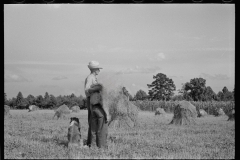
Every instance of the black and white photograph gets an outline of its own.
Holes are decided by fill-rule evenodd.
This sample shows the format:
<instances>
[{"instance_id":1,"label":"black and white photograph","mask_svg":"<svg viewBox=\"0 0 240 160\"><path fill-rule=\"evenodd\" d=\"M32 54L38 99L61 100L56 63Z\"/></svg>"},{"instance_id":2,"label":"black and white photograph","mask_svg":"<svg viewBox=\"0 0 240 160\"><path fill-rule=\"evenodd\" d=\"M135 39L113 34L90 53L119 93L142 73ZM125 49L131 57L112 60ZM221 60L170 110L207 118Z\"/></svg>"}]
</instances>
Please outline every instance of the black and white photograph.
<instances>
[{"instance_id":1,"label":"black and white photograph","mask_svg":"<svg viewBox=\"0 0 240 160\"><path fill-rule=\"evenodd\" d=\"M235 4L107 4L3 4L4 56L4 159L235 159L235 20Z\"/></svg>"}]
</instances>

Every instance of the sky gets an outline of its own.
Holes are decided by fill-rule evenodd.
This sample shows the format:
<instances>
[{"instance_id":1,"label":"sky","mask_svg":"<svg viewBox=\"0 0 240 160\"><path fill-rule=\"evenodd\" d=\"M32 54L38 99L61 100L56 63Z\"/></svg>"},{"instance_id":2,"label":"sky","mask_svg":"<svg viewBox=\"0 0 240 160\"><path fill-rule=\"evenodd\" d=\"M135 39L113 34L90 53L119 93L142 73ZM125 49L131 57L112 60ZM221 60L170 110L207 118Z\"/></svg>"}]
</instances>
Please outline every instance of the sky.
<instances>
[{"instance_id":1,"label":"sky","mask_svg":"<svg viewBox=\"0 0 240 160\"><path fill-rule=\"evenodd\" d=\"M176 91L181 88L183 83L189 82L194 78L204 78L207 86L211 87L216 94L226 86L230 92L234 89L235 81L235 4L229 4L4 4L4 90L8 99L16 96L20 91L25 99L29 94L34 96L43 95L47 92L55 96L72 94L85 96L84 91L84 82L90 71L87 66L91 60L98 61L103 68L97 78L99 82L112 89L118 86L125 86L132 96L140 89L148 93L147 85L154 81L153 76L162 73L171 78L176 86Z\"/></svg>"}]
</instances>

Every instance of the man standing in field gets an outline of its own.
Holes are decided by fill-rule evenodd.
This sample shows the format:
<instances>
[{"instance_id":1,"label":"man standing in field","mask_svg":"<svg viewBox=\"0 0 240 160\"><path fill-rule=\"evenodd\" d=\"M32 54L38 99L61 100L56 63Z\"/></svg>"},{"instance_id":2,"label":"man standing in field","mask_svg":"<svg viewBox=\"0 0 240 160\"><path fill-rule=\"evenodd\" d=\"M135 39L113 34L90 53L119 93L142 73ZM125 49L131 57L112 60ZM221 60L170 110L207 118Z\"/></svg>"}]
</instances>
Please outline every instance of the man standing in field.
<instances>
[{"instance_id":1,"label":"man standing in field","mask_svg":"<svg viewBox=\"0 0 240 160\"><path fill-rule=\"evenodd\" d=\"M96 137L96 144L99 148L106 147L107 147L107 141L108 127L106 119L106 114L105 114L103 109L102 106L98 105L94 105L90 104L90 98L93 93L99 92L99 89L97 88L91 87L94 85L98 83L96 75L97 76L102 68L100 67L98 62L96 61L90 61L88 67L91 72L89 76L85 79L85 85L84 87L87 100L88 118L88 125L89 123L88 133L87 144L90 148L92 143L93 135L95 139L95 135Z\"/></svg>"}]
</instances>

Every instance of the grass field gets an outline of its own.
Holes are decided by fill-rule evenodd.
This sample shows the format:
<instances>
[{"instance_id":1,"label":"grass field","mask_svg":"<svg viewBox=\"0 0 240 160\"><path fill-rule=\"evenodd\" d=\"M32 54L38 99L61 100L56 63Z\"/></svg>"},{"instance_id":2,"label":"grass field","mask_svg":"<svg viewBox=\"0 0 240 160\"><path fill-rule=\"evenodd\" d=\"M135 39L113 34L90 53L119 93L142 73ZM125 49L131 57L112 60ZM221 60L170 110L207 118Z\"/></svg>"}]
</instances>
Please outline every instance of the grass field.
<instances>
[{"instance_id":1,"label":"grass field","mask_svg":"<svg viewBox=\"0 0 240 160\"><path fill-rule=\"evenodd\" d=\"M141 111L139 114L139 125L136 129L117 131L112 128L109 128L109 137L113 136L117 138L113 141L108 138L108 149L97 149L95 145L91 148L85 148L67 149L67 131L69 124L69 118L74 116L79 118L82 126L82 133L83 139L87 139L87 131L88 127L87 120L87 110L81 110L80 113L71 113L68 118L57 120L52 120L55 111L50 110L40 110L33 112L29 112L26 110L11 110L10 112L13 117L4 119L4 158L19 159L17 158L24 159L39 158L43 159L47 158L56 159L89 158L142 158L153 159L151 158L180 159L231 159L235 158L235 121L227 121L228 117L227 116L217 117L209 116L201 118L197 118L197 124L189 126L181 126L169 125L169 124L174 114L167 114L164 116L154 116L154 112Z\"/></svg>"}]
</instances>

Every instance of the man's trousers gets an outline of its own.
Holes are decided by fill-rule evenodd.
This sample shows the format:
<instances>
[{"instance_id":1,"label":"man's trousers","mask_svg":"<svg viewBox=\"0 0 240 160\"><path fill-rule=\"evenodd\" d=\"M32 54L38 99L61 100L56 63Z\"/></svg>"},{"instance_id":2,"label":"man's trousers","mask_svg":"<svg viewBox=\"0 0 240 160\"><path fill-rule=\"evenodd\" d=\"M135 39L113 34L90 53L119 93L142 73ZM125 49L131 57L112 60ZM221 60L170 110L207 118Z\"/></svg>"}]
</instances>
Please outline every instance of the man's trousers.
<instances>
[{"instance_id":1,"label":"man's trousers","mask_svg":"<svg viewBox=\"0 0 240 160\"><path fill-rule=\"evenodd\" d=\"M100 104L94 105L90 105L90 99L88 96L87 100L88 116L88 121L89 125L88 132L87 145L91 146L93 137L95 138L96 136L96 145L100 148L106 148L107 146L108 125L106 122L106 115Z\"/></svg>"}]
</instances>

